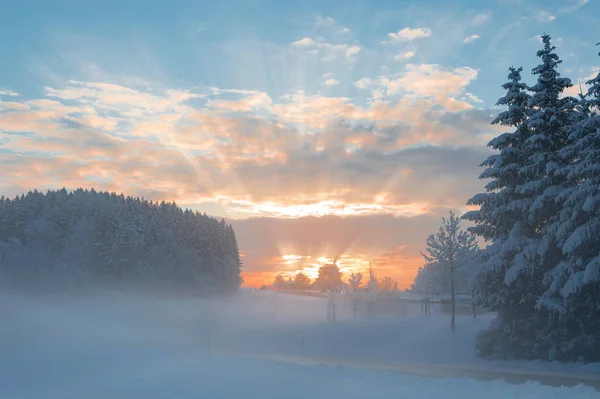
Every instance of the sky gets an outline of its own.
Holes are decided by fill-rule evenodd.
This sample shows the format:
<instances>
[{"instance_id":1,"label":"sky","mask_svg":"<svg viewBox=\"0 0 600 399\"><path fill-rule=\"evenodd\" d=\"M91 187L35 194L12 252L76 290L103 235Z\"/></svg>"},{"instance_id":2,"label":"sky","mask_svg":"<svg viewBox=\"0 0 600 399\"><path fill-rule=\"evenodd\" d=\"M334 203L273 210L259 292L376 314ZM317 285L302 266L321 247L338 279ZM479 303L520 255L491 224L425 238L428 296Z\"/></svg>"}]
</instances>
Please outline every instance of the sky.
<instances>
[{"instance_id":1,"label":"sky","mask_svg":"<svg viewBox=\"0 0 600 399\"><path fill-rule=\"evenodd\" d=\"M370 262L380 276L393 276L402 288L408 286L421 264L425 239L450 211L465 212L467 199L484 188L478 165L491 153L485 144L503 130L489 123L500 110L496 105L510 66L523 66L525 82L532 83L531 69L536 65L541 33L550 34L563 61L561 72L576 84L597 73L600 63L597 53L600 0L527 1L523 0L451 1L266 1L40 1L23 0L4 4L0 18L0 195L12 196L35 189L92 187L160 201L175 201L178 205L228 219L235 228L244 264L243 275L247 287L270 283L277 272L290 276L302 270L314 279L318 266L337 258L346 279L352 271L364 271Z\"/></svg>"}]
</instances>

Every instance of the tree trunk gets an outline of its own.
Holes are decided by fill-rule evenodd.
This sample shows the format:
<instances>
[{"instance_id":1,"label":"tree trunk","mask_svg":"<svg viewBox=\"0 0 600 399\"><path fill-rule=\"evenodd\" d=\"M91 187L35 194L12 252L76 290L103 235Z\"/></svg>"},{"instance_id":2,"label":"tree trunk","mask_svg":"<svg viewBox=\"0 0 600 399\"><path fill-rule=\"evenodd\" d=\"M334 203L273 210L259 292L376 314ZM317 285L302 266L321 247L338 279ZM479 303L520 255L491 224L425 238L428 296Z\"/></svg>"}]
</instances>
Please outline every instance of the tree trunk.
<instances>
[{"instance_id":1,"label":"tree trunk","mask_svg":"<svg viewBox=\"0 0 600 399\"><path fill-rule=\"evenodd\" d=\"M472 292L472 304L473 314L473 318L476 318L476 308L474 294L474 289Z\"/></svg>"},{"instance_id":2,"label":"tree trunk","mask_svg":"<svg viewBox=\"0 0 600 399\"><path fill-rule=\"evenodd\" d=\"M455 292L454 269L454 265L452 264L450 265L451 281L451 306L452 310L451 321L451 331L455 333Z\"/></svg>"}]
</instances>

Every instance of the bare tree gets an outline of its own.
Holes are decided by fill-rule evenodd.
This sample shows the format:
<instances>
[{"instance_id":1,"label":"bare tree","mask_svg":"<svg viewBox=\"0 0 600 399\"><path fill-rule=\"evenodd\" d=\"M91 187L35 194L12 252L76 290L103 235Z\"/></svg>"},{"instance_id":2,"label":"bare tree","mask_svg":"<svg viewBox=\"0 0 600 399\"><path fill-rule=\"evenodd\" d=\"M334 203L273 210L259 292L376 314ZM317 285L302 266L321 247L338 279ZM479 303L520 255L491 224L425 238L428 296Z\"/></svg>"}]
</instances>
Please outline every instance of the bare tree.
<instances>
[{"instance_id":1,"label":"bare tree","mask_svg":"<svg viewBox=\"0 0 600 399\"><path fill-rule=\"evenodd\" d=\"M390 277L386 276L379 282L379 290L385 293L386 295L390 293L397 292L398 290L398 283Z\"/></svg>"},{"instance_id":2,"label":"bare tree","mask_svg":"<svg viewBox=\"0 0 600 399\"><path fill-rule=\"evenodd\" d=\"M447 270L449 274L451 297L452 316L451 321L451 331L455 332L455 315L456 311L455 286L455 281L456 269L464 265L472 259L477 249L477 243L476 238L473 234L460 230L460 219L451 211L449 219L443 218L442 223L438 232L429 236L426 241L427 246L426 253L421 253L427 262L436 262Z\"/></svg>"}]
</instances>

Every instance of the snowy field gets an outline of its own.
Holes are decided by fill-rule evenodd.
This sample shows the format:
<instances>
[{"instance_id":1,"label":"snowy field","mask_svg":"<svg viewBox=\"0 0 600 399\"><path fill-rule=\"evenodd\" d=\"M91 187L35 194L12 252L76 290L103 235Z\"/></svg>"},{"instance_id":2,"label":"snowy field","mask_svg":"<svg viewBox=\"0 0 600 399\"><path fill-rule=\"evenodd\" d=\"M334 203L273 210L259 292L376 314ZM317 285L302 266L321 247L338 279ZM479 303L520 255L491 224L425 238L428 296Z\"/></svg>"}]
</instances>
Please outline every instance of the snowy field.
<instances>
[{"instance_id":1,"label":"snowy field","mask_svg":"<svg viewBox=\"0 0 600 399\"><path fill-rule=\"evenodd\" d=\"M498 372L543 374L558 382L567 377L598 378L600 365L579 366L536 362L490 362L476 358L473 344L476 333L488 324L491 316L477 318L461 317L457 320L457 334L449 334L448 317L432 311L432 317L422 318L418 306L412 307L404 317L353 320L350 304L338 299L338 322L325 322L326 304L325 299L245 290L236 297L219 301L203 301L196 299L145 298L103 294L82 298L1 296L0 301L0 398L61 398L196 398L201 397L322 398L481 398L600 398L600 393L590 386L552 387L533 381L514 385L500 380L488 381L459 376L477 376L472 371L491 370Z\"/></svg>"}]
</instances>

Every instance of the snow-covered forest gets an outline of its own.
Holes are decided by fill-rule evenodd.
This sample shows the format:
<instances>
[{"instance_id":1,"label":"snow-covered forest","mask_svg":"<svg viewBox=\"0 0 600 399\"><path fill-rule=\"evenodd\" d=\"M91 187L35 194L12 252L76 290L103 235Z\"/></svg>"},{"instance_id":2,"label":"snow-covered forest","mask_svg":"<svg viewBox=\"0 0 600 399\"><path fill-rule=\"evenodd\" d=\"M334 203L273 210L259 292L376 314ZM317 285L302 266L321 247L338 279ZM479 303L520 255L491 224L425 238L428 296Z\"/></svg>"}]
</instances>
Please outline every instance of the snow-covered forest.
<instances>
[{"instance_id":1,"label":"snow-covered forest","mask_svg":"<svg viewBox=\"0 0 600 399\"><path fill-rule=\"evenodd\" d=\"M152 289L175 289L179 292L211 293L228 293L237 290L241 283L241 264L235 235L231 226L214 218L189 210L183 210L174 203L157 203L113 193L91 191L79 189L73 192L62 189L44 194L36 191L11 199L0 197L0 284L6 288L31 289L83 289L91 286L114 287L120 284Z\"/></svg>"},{"instance_id":2,"label":"snow-covered forest","mask_svg":"<svg viewBox=\"0 0 600 399\"><path fill-rule=\"evenodd\" d=\"M496 103L505 108L492 123L505 127L506 131L488 144L497 151L480 165L485 168L480 178L488 180L484 193L473 196L467 204L480 208L464 214L464 218L476 224L469 230L489 243L482 252L481 265L475 284L478 301L497 313L497 318L490 328L479 335L477 344L480 354L491 357L572 361L600 361L600 74L586 83L578 97L566 96L564 92L573 85L557 71L561 61L548 35L543 35L543 49L536 52L541 62L531 71L536 80L532 86L522 81L522 68L511 67L507 82L503 86L507 93Z\"/></svg>"}]
</instances>

